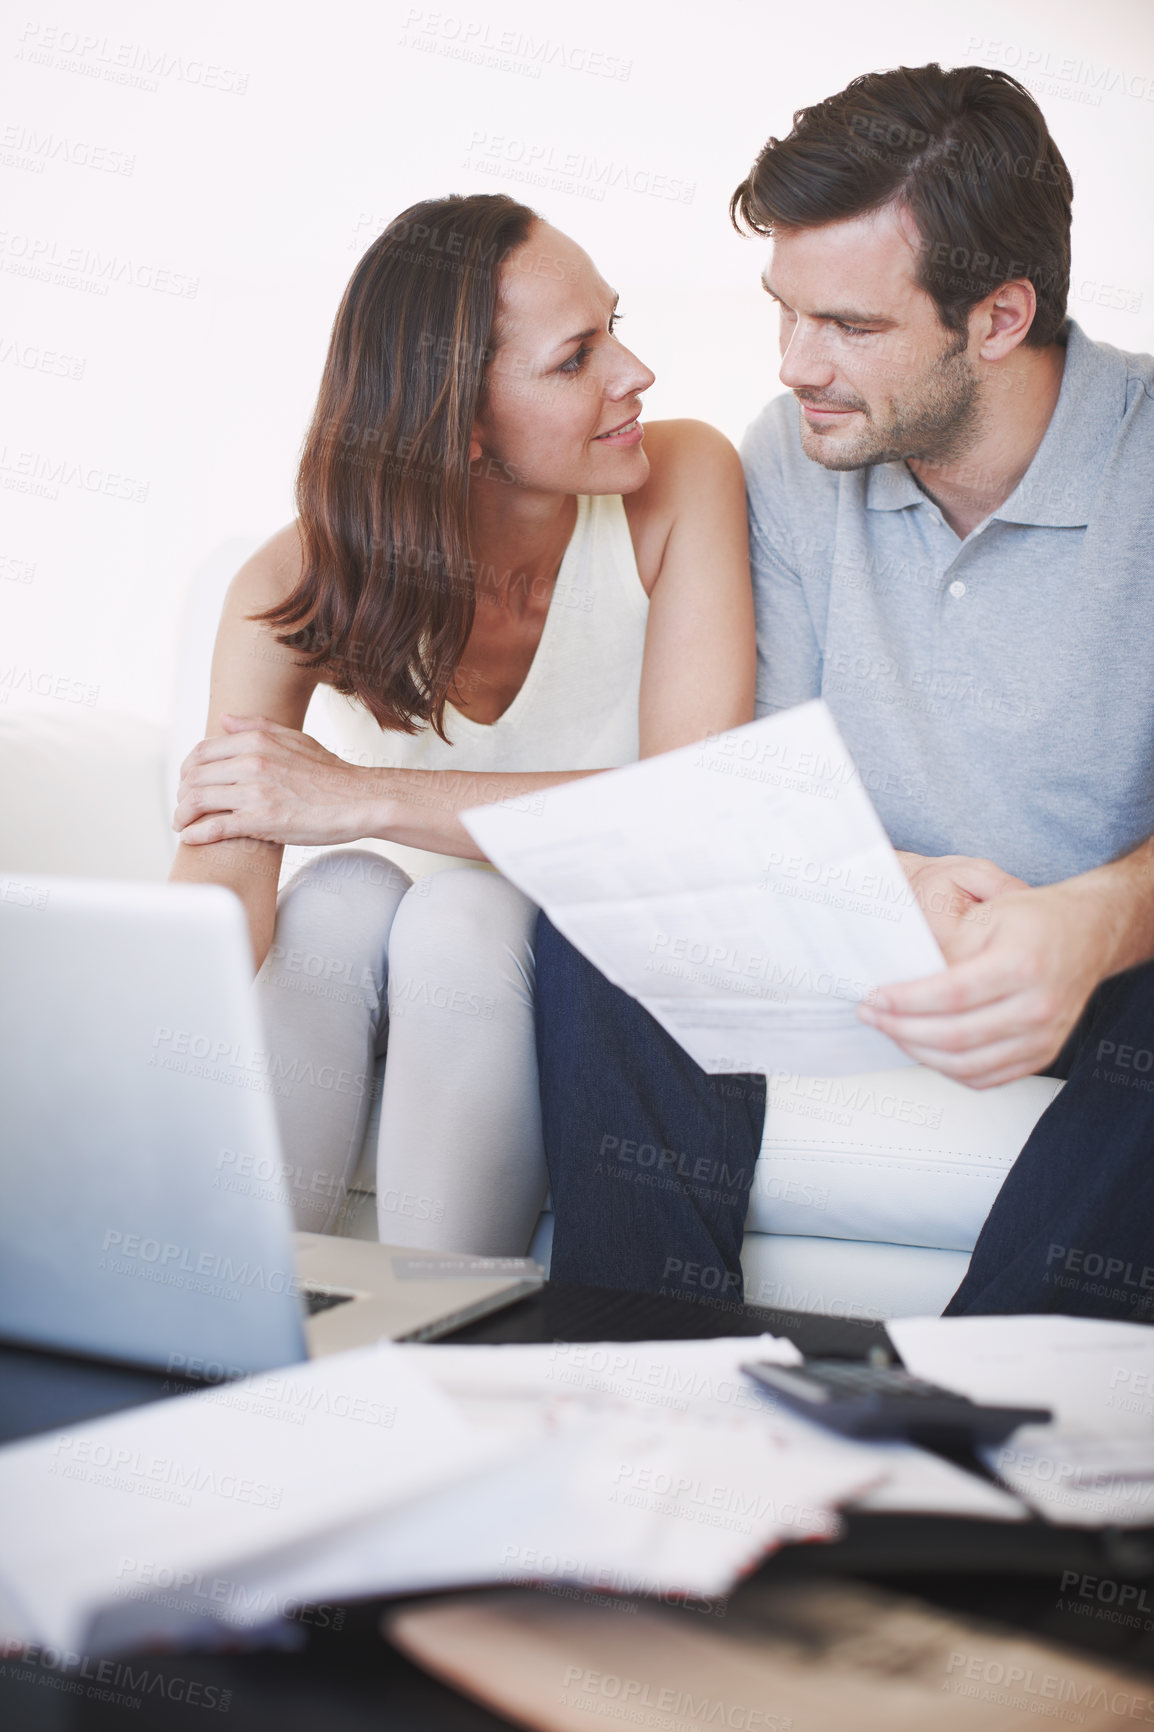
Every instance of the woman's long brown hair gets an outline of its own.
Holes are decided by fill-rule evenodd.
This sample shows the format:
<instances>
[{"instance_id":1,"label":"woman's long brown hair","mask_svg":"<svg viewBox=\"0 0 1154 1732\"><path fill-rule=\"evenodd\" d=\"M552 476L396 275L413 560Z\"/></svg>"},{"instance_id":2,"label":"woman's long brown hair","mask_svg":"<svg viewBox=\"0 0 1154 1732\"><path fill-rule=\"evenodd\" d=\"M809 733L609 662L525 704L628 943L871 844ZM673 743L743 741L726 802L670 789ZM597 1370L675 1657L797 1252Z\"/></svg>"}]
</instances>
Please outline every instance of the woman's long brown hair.
<instances>
[{"instance_id":1,"label":"woman's long brown hair","mask_svg":"<svg viewBox=\"0 0 1154 1732\"><path fill-rule=\"evenodd\" d=\"M444 709L472 627L475 596L467 517L470 436L483 395L486 362L492 353L501 263L528 238L536 213L503 194L426 200L403 211L369 248L354 271L337 313L313 419L303 449L296 490L303 558L301 579L285 601L253 617L281 629L276 636L338 691L360 699L383 728L413 733L426 724L444 736Z\"/></svg>"}]
</instances>

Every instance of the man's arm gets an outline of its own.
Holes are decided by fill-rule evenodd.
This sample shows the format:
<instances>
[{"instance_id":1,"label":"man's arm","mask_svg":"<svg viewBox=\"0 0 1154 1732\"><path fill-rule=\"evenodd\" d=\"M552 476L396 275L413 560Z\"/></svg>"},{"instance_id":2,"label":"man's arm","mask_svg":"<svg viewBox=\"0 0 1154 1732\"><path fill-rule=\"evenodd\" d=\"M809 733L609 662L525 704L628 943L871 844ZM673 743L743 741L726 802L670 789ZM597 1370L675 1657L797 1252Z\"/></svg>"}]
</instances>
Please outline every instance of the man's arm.
<instances>
[{"instance_id":1,"label":"man's arm","mask_svg":"<svg viewBox=\"0 0 1154 1732\"><path fill-rule=\"evenodd\" d=\"M799 529L796 490L785 470L783 444L794 435L790 417L794 412L792 404L779 406L776 399L764 410L745 435L740 451L746 480L757 645L756 715L774 713L817 697L821 694L822 652L801 574L810 565L824 570L828 562L813 537L813 527Z\"/></svg>"},{"instance_id":2,"label":"man's arm","mask_svg":"<svg viewBox=\"0 0 1154 1732\"><path fill-rule=\"evenodd\" d=\"M860 1018L893 1038L911 1058L980 1089L1046 1070L1070 1035L1092 991L1104 979L1154 958L1154 842L1152 838L1124 858L1067 880L1040 888L993 886L988 894L975 882L974 906L944 926L931 921L950 965L937 975L880 989L873 1004L858 1007Z\"/></svg>"}]
</instances>

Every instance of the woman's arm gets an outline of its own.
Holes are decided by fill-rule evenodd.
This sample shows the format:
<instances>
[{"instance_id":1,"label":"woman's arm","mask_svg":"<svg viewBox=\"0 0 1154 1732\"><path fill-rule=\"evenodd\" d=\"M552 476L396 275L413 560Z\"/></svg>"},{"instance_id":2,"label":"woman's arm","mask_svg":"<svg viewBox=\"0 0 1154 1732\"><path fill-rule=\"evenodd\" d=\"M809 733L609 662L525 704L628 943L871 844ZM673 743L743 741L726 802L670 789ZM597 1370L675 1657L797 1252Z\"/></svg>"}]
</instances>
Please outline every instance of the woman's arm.
<instances>
[{"instance_id":1,"label":"woman's arm","mask_svg":"<svg viewBox=\"0 0 1154 1732\"><path fill-rule=\"evenodd\" d=\"M754 624L743 474L737 454L725 436L700 421L659 422L646 430L651 472L645 486L625 502L642 582L650 597L640 694L640 745L643 758L687 744L752 719L755 672ZM184 844L219 847L236 837L325 846L369 836L465 858L484 858L458 816L472 806L525 796L598 772L590 770L509 773L358 768L332 755L280 713L233 705L217 737L202 741L186 762L176 819Z\"/></svg>"},{"instance_id":2,"label":"woman's arm","mask_svg":"<svg viewBox=\"0 0 1154 1732\"><path fill-rule=\"evenodd\" d=\"M207 730L209 738L223 734L222 715L230 710L258 708L284 727L300 729L316 679L312 670L300 668L291 652L278 644L271 630L247 617L282 599L297 582L302 559L295 523L274 535L238 572L228 591L214 649ZM235 833L201 848L187 846L182 838L170 875L171 881L220 884L232 890L241 898L249 923L255 963L258 969L272 940L282 844Z\"/></svg>"},{"instance_id":3,"label":"woman's arm","mask_svg":"<svg viewBox=\"0 0 1154 1732\"><path fill-rule=\"evenodd\" d=\"M744 478L738 454L723 433L700 421L683 420L654 423L645 431L651 471L648 483L625 501L642 580L651 597L640 698L641 757L664 752L750 721L753 717L756 653Z\"/></svg>"},{"instance_id":4,"label":"woman's arm","mask_svg":"<svg viewBox=\"0 0 1154 1732\"><path fill-rule=\"evenodd\" d=\"M267 716L223 715L221 736L204 740L185 761L175 822L185 845L221 848L240 837L263 838L260 844L334 845L369 837L465 858L485 859L458 816L471 807L535 793L599 771L483 772L356 767L333 755L312 738Z\"/></svg>"}]
</instances>

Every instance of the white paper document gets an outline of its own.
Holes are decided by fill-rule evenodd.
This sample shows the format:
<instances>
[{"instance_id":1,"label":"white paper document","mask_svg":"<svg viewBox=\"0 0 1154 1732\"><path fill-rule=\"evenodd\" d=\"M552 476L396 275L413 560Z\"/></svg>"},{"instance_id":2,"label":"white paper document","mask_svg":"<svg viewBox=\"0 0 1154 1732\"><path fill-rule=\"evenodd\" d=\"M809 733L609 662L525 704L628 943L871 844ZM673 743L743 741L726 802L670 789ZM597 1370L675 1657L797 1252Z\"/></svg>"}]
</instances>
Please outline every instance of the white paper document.
<instances>
[{"instance_id":1,"label":"white paper document","mask_svg":"<svg viewBox=\"0 0 1154 1732\"><path fill-rule=\"evenodd\" d=\"M210 1643L219 1624L239 1633L274 1622L302 1604L502 1582L554 1582L559 1589L709 1598L725 1593L768 1552L784 1543L836 1537L845 1505L991 1515L1009 1520L1022 1513L1015 1500L906 1444L858 1444L792 1413L739 1368L752 1359L797 1363L792 1344L766 1336L692 1342L490 1347L378 1345L97 1420L0 1450L0 1499L6 1514L0 1581L0 1639L48 1644L79 1657L161 1642Z\"/></svg>"},{"instance_id":2,"label":"white paper document","mask_svg":"<svg viewBox=\"0 0 1154 1732\"><path fill-rule=\"evenodd\" d=\"M507 1449L504 1440L471 1427L454 1404L393 1343L383 1343L70 1426L68 1430L9 1445L0 1452L0 1503L5 1515L0 1556L0 1638L50 1644L66 1651L108 1652L133 1641L203 1629L216 1620L264 1622L286 1609L283 1597L257 1603L242 1587L251 1560L373 1518L380 1510L486 1468Z\"/></svg>"},{"instance_id":3,"label":"white paper document","mask_svg":"<svg viewBox=\"0 0 1154 1732\"><path fill-rule=\"evenodd\" d=\"M846 1509L878 1513L932 1514L1019 1523L1027 1519L1030 1512L1023 1502L1008 1491L918 1446L898 1441L870 1445L885 1478L846 1505Z\"/></svg>"},{"instance_id":4,"label":"white paper document","mask_svg":"<svg viewBox=\"0 0 1154 1732\"><path fill-rule=\"evenodd\" d=\"M858 1021L855 1007L883 984L925 976L945 965L826 704L817 700L678 750L533 796L465 812L462 821L496 867L546 911L559 930L613 982L640 1002L706 1071L832 1075L884 1069L911 1062L888 1038Z\"/></svg>"},{"instance_id":5,"label":"white paper document","mask_svg":"<svg viewBox=\"0 0 1154 1732\"><path fill-rule=\"evenodd\" d=\"M536 1346L407 1346L402 1349L479 1430L521 1446L484 1475L428 1495L257 1566L243 1579L244 1596L252 1601L337 1600L362 1595L510 1582L544 1583L574 1597L584 1589L630 1595L717 1597L780 1544L838 1537L838 1508L892 1509L1022 1520L1026 1509L1011 1495L909 1444L874 1444L845 1439L795 1414L739 1369L751 1359L796 1364L801 1357L790 1342L764 1337L706 1341Z\"/></svg>"},{"instance_id":6,"label":"white paper document","mask_svg":"<svg viewBox=\"0 0 1154 1732\"><path fill-rule=\"evenodd\" d=\"M493 1583L542 1582L628 1594L718 1596L770 1550L785 1543L838 1535L837 1506L886 1477L887 1465L877 1451L840 1438L784 1411L739 1369L751 1357L795 1364L800 1356L790 1343L765 1337L691 1342L494 1347L406 1346L402 1350L479 1431L520 1446L484 1475L423 1497L255 1568L243 1578L245 1596L316 1600Z\"/></svg>"},{"instance_id":7,"label":"white paper document","mask_svg":"<svg viewBox=\"0 0 1154 1732\"><path fill-rule=\"evenodd\" d=\"M1147 1325L1058 1315L898 1319L886 1326L907 1367L916 1374L987 1403L1047 1407L1055 1414L1053 1424L1021 1427L1007 1440L982 1452L990 1468L1031 1507L1059 1525L1090 1526L1154 1526L1154 1330Z\"/></svg>"},{"instance_id":8,"label":"white paper document","mask_svg":"<svg viewBox=\"0 0 1154 1732\"><path fill-rule=\"evenodd\" d=\"M639 1344L555 1344L549 1347L409 1347L441 1389L462 1401L471 1417L490 1424L545 1423L549 1398L571 1397L588 1404L628 1404L641 1411L716 1414L737 1410L773 1413L773 1432L779 1448L787 1441L803 1454L830 1461L829 1444L843 1461L852 1449L859 1474L880 1477L844 1506L852 1509L961 1515L1013 1521L1026 1519L1027 1510L1018 1498L932 1453L905 1442L867 1442L845 1439L776 1402L770 1392L738 1369L743 1364L762 1360L782 1365L801 1365L802 1355L789 1340L765 1335L758 1338Z\"/></svg>"}]
</instances>

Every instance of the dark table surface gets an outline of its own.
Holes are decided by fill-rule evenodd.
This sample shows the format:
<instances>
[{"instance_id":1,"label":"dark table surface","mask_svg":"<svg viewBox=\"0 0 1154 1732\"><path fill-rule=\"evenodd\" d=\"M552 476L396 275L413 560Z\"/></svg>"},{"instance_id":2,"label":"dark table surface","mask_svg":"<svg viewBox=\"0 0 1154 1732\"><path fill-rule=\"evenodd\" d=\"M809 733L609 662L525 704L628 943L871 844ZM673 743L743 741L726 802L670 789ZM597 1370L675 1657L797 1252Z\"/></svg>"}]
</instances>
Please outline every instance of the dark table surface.
<instances>
[{"instance_id":1,"label":"dark table surface","mask_svg":"<svg viewBox=\"0 0 1154 1732\"><path fill-rule=\"evenodd\" d=\"M489 1732L510 1725L418 1671L380 1635L382 1599L333 1609L285 1627L286 1646L233 1653L171 1653L126 1657L87 1677L64 1673L51 1653L23 1659L0 1654L0 1724L9 1732L52 1732L53 1728L204 1727L206 1710L223 1713L243 1732ZM1154 1676L1154 1529L1091 1531L946 1518L849 1513L837 1542L783 1548L730 1598L734 1607L759 1584L832 1577L882 1584L922 1597L941 1608L992 1619L1045 1640ZM888 1341L883 1324L610 1293L549 1283L539 1294L453 1334L453 1342L638 1341L771 1333L786 1336L808 1355L859 1358ZM12 1348L0 1348L0 1443L190 1389L163 1375ZM1074 1615L1063 1586L1070 1573L1133 1587L1131 1616ZM702 1609L686 1606L677 1615L700 1621Z\"/></svg>"}]
</instances>

